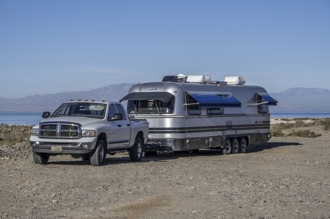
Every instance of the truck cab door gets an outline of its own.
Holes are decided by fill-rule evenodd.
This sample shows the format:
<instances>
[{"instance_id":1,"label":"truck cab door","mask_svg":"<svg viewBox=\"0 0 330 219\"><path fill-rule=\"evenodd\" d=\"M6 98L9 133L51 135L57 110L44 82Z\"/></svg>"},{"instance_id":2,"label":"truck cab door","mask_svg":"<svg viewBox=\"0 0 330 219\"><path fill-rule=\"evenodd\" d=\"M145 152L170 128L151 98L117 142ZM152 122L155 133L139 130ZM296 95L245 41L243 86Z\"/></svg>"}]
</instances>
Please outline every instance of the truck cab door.
<instances>
[{"instance_id":1,"label":"truck cab door","mask_svg":"<svg viewBox=\"0 0 330 219\"><path fill-rule=\"evenodd\" d=\"M108 112L107 132L107 139L108 143L107 148L108 150L115 149L119 149L121 145L121 128L122 124L121 124L120 120L115 120L111 119L114 118L115 114L118 114L118 111L115 105L116 104L110 104Z\"/></svg>"},{"instance_id":2,"label":"truck cab door","mask_svg":"<svg viewBox=\"0 0 330 219\"><path fill-rule=\"evenodd\" d=\"M131 136L131 125L129 120L128 119L125 111L121 104L116 104L116 106L120 114L122 114L122 120L118 121L121 125L120 129L121 135L121 143L120 147L123 148L128 148Z\"/></svg>"}]
</instances>

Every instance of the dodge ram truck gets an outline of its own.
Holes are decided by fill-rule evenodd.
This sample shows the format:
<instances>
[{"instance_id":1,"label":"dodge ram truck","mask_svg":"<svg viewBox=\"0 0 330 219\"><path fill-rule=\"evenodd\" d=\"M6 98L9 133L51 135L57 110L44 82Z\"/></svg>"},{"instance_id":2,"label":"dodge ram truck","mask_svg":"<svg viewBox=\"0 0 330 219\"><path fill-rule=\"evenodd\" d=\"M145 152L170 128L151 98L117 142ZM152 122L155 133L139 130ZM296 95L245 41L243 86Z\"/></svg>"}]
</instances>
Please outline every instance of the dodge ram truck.
<instances>
[{"instance_id":1,"label":"dodge ram truck","mask_svg":"<svg viewBox=\"0 0 330 219\"><path fill-rule=\"evenodd\" d=\"M144 144L147 142L149 129L146 119L139 119L129 118L126 113L122 104L118 102L110 102L89 100L64 102L53 113L45 112L42 115L43 120L32 128L32 133L30 139L34 162L38 164L47 164L50 156L69 154L74 158L81 158L84 160L90 160L91 165L95 166L99 166L103 164L107 153L112 154L123 151L129 151L129 156L131 161L139 162L144 154Z\"/></svg>"}]
</instances>

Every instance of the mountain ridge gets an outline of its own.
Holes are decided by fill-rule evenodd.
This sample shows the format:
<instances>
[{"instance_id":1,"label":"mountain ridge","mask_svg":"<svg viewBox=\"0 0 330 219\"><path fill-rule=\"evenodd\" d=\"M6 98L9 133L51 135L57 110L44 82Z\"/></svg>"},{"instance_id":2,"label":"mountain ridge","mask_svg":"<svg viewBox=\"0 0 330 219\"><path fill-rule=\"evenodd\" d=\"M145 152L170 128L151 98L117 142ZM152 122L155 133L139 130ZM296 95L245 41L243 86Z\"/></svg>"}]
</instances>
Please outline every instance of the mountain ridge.
<instances>
[{"instance_id":1,"label":"mountain ridge","mask_svg":"<svg viewBox=\"0 0 330 219\"><path fill-rule=\"evenodd\" d=\"M4 98L0 98L0 112L32 112L53 111L62 103L71 100L76 100L80 99L82 100L89 99L111 101L117 101L127 94L130 88L134 84L130 83L122 83L120 84L114 84L86 91L81 91L63 92L52 94L46 94L42 95L36 94L21 98L16 98L10 99ZM270 92L269 94L278 101L277 106L270 106L271 112L330 112L330 90L322 88L312 88L294 87L281 92Z\"/></svg>"}]
</instances>

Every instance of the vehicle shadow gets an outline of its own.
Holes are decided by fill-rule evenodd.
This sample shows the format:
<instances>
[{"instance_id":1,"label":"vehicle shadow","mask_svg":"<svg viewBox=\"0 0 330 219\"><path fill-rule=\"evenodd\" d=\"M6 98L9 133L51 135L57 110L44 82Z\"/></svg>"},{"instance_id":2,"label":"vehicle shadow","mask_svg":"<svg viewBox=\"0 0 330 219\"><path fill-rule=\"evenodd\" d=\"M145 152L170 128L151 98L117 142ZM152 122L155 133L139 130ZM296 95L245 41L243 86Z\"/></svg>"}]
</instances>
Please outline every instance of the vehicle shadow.
<instances>
[{"instance_id":1,"label":"vehicle shadow","mask_svg":"<svg viewBox=\"0 0 330 219\"><path fill-rule=\"evenodd\" d=\"M247 153L254 153L259 152L264 150L269 149L280 147L293 146L299 146L303 145L297 142L269 142L267 143L266 143L254 145L252 147L248 147Z\"/></svg>"},{"instance_id":2,"label":"vehicle shadow","mask_svg":"<svg viewBox=\"0 0 330 219\"><path fill-rule=\"evenodd\" d=\"M113 156L108 154L102 166L112 165L127 164L132 164L154 162L165 162L168 160L173 160L181 158L185 158L203 156L217 156L222 155L221 149L200 149L197 153L187 152L181 152L177 153L169 152L160 152L156 155L144 156L141 162L132 162L129 158L125 153ZM280 147L293 146L301 146L302 144L295 142L267 142L269 143L258 144L248 148L246 153L257 153L266 150ZM85 165L89 166L91 165L89 160L74 159L70 157L69 159L63 160L49 161L48 164L59 165L72 165L85 166Z\"/></svg>"}]
</instances>

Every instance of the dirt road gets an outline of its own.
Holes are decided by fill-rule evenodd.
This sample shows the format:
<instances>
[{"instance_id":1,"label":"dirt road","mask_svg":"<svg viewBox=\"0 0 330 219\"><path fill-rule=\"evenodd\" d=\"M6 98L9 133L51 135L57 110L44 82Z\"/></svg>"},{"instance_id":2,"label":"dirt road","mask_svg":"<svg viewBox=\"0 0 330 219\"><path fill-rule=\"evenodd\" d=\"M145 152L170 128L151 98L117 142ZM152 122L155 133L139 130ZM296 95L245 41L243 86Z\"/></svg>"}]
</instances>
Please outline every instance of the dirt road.
<instances>
[{"instance_id":1,"label":"dirt road","mask_svg":"<svg viewBox=\"0 0 330 219\"><path fill-rule=\"evenodd\" d=\"M170 153L147 157L141 163L134 163L130 162L127 154L108 155L104 166L97 167L91 166L89 162L75 159L70 156L61 156L51 157L48 165L38 165L33 163L30 149L13 146L6 146L0 147L0 202L0 218L130 218L134 219L153 218L330 218L330 152L329 139L320 137L316 139L294 138L272 138L269 143L253 147L246 154L228 155L222 155L216 150L202 150L197 154L174 154Z\"/></svg>"}]
</instances>

